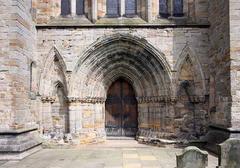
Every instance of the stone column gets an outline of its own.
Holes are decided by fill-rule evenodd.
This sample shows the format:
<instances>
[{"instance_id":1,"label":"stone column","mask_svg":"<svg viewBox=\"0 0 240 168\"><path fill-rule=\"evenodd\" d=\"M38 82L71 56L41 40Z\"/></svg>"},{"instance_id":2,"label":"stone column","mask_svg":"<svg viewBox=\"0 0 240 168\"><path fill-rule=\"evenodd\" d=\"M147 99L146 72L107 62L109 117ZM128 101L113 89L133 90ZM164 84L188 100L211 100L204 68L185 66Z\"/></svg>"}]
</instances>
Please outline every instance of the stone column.
<instances>
[{"instance_id":1,"label":"stone column","mask_svg":"<svg viewBox=\"0 0 240 168\"><path fill-rule=\"evenodd\" d=\"M195 14L196 10L195 5L195 0L189 0L187 5L187 9L185 9L187 14L188 19L192 21L193 22L197 21L196 20Z\"/></svg>"},{"instance_id":2,"label":"stone column","mask_svg":"<svg viewBox=\"0 0 240 168\"><path fill-rule=\"evenodd\" d=\"M119 0L120 2L120 16L123 17L125 13L125 0Z\"/></svg>"},{"instance_id":3,"label":"stone column","mask_svg":"<svg viewBox=\"0 0 240 168\"><path fill-rule=\"evenodd\" d=\"M77 133L81 130L82 126L82 117L80 107L79 100L76 98L69 98L69 127L70 133Z\"/></svg>"},{"instance_id":4,"label":"stone column","mask_svg":"<svg viewBox=\"0 0 240 168\"><path fill-rule=\"evenodd\" d=\"M91 10L92 14L92 21L94 24L97 20L97 8L98 10L97 4L98 6L97 0L92 0L92 6Z\"/></svg>"},{"instance_id":5,"label":"stone column","mask_svg":"<svg viewBox=\"0 0 240 168\"><path fill-rule=\"evenodd\" d=\"M147 0L146 3L146 18L147 22L151 22L152 18L152 0Z\"/></svg>"},{"instance_id":6,"label":"stone column","mask_svg":"<svg viewBox=\"0 0 240 168\"><path fill-rule=\"evenodd\" d=\"M69 129L70 133L75 133L76 132L75 125L75 103L74 102L70 102L69 105Z\"/></svg>"},{"instance_id":7,"label":"stone column","mask_svg":"<svg viewBox=\"0 0 240 168\"><path fill-rule=\"evenodd\" d=\"M171 7L170 16L172 17L174 14L174 2L173 1L175 0L171 0Z\"/></svg>"},{"instance_id":8,"label":"stone column","mask_svg":"<svg viewBox=\"0 0 240 168\"><path fill-rule=\"evenodd\" d=\"M51 105L55 100L55 98L53 97L42 97L42 122L43 132L47 133L48 131L52 129L53 125L52 120L52 110Z\"/></svg>"},{"instance_id":9,"label":"stone column","mask_svg":"<svg viewBox=\"0 0 240 168\"><path fill-rule=\"evenodd\" d=\"M73 17L76 16L76 0L71 0L71 14Z\"/></svg>"}]
</instances>

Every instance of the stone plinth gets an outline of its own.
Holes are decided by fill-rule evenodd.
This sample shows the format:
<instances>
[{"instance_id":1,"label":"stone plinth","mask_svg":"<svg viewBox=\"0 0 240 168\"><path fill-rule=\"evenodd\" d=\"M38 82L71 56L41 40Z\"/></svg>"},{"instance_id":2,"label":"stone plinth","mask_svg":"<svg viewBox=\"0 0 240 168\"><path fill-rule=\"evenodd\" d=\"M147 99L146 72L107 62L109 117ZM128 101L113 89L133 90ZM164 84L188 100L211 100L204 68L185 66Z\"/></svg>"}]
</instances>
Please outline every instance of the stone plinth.
<instances>
[{"instance_id":1,"label":"stone plinth","mask_svg":"<svg viewBox=\"0 0 240 168\"><path fill-rule=\"evenodd\" d=\"M38 133L37 132L37 128L27 128L29 129L9 130L4 130L0 131L0 160L17 160L22 159L27 156L41 149L40 144L41 146L41 143L39 139L37 137Z\"/></svg>"}]
</instances>

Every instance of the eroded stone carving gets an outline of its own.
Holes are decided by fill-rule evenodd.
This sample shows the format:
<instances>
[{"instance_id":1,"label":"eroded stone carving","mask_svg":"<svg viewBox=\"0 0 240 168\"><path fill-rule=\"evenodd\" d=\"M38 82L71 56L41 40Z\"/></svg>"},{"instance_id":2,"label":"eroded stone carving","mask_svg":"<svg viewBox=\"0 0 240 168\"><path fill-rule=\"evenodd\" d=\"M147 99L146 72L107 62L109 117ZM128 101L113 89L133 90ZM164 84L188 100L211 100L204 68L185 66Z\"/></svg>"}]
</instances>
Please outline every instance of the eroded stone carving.
<instances>
[{"instance_id":1,"label":"eroded stone carving","mask_svg":"<svg viewBox=\"0 0 240 168\"><path fill-rule=\"evenodd\" d=\"M204 151L202 151L196 147L191 146L184 149L182 154L181 155L177 155L177 168L206 168L208 164L208 153Z\"/></svg>"},{"instance_id":2,"label":"eroded stone carving","mask_svg":"<svg viewBox=\"0 0 240 168\"><path fill-rule=\"evenodd\" d=\"M153 103L168 102L176 102L177 98L176 100L176 97L164 96L147 96L145 97L137 97L137 99L138 103L142 104L147 103Z\"/></svg>"},{"instance_id":3,"label":"eroded stone carving","mask_svg":"<svg viewBox=\"0 0 240 168\"><path fill-rule=\"evenodd\" d=\"M44 103L48 102L52 103L55 102L56 98L57 97L51 96L43 96L42 98L41 96L41 101Z\"/></svg>"},{"instance_id":4,"label":"eroded stone carving","mask_svg":"<svg viewBox=\"0 0 240 168\"><path fill-rule=\"evenodd\" d=\"M69 102L72 103L86 103L97 104L101 104L105 103L106 99L107 98L101 97L89 97L85 98L73 97L69 97Z\"/></svg>"},{"instance_id":5,"label":"eroded stone carving","mask_svg":"<svg viewBox=\"0 0 240 168\"><path fill-rule=\"evenodd\" d=\"M220 162L219 161L220 165L217 167L220 168L239 168L240 166L240 139L229 139L220 145L221 154L219 158Z\"/></svg>"}]
</instances>

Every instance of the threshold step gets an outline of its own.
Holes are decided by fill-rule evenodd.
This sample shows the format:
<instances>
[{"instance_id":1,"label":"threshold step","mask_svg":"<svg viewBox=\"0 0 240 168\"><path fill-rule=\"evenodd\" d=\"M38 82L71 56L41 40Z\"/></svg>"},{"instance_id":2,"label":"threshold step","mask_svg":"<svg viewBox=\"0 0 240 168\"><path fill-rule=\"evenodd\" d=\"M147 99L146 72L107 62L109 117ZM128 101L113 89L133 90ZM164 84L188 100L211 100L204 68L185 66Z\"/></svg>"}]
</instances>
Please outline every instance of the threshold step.
<instances>
[{"instance_id":1,"label":"threshold step","mask_svg":"<svg viewBox=\"0 0 240 168\"><path fill-rule=\"evenodd\" d=\"M117 136L107 136L107 140L136 140L136 138L135 137L131 137Z\"/></svg>"}]
</instances>

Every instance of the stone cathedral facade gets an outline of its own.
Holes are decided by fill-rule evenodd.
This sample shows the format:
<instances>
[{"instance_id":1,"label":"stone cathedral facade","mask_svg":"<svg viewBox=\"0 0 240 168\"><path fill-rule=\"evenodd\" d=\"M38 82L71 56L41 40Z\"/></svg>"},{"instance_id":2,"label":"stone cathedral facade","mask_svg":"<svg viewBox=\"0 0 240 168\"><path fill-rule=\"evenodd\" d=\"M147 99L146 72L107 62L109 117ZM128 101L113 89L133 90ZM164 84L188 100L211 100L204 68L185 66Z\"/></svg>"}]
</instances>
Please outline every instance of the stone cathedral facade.
<instances>
[{"instance_id":1,"label":"stone cathedral facade","mask_svg":"<svg viewBox=\"0 0 240 168\"><path fill-rule=\"evenodd\" d=\"M199 140L213 144L219 143L230 137L240 137L240 103L240 23L240 2L233 0L7 0L0 0L0 131L0 154L8 153L7 158L24 157L21 152L33 151L40 145L42 140L52 142L62 141L69 135L75 144L84 144L101 142L110 136L127 136L184 141Z\"/></svg>"}]
</instances>

